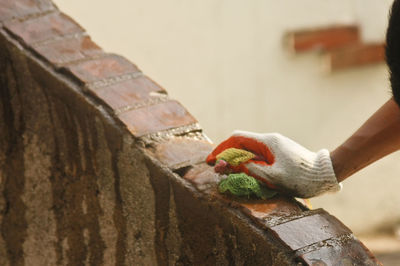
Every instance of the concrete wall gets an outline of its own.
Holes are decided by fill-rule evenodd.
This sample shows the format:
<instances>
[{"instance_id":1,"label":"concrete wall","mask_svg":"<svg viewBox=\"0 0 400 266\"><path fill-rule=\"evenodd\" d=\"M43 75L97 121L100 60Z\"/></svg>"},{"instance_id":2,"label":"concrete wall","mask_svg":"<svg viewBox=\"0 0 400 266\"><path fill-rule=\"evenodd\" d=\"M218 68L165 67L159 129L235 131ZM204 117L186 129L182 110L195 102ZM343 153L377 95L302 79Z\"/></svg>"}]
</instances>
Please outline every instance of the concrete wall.
<instances>
[{"instance_id":1,"label":"concrete wall","mask_svg":"<svg viewBox=\"0 0 400 266\"><path fill-rule=\"evenodd\" d=\"M343 141L375 110L390 97L385 64L348 70L332 74L323 72L321 59L313 53L294 57L282 46L282 36L289 30L338 24L360 24L364 41L383 41L390 0L302 0L287 0L283 1L263 0L246 1L240 0L213 0L129 1L125 0L105 1L55 0L57 4L79 21L105 49L120 52L136 62L157 81L169 88L170 94L188 106L206 130L207 135L217 143L225 138L235 129L240 129L259 132L279 132L294 139L312 150L323 148L333 149ZM397 190L400 184L399 154L395 154L356 174L344 184L344 190L339 194L313 200L314 206L322 206L334 213L358 232L366 231L385 222L392 222L400 218L400 195Z\"/></svg>"}]
</instances>

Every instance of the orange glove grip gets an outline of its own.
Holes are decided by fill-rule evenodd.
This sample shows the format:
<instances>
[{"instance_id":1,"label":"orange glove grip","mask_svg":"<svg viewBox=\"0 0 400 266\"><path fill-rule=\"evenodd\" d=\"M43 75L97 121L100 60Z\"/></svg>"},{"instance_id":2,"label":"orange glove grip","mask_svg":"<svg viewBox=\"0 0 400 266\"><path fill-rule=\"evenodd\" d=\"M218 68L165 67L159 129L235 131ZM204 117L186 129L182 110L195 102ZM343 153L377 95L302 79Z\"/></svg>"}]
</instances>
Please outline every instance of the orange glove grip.
<instances>
[{"instance_id":1,"label":"orange glove grip","mask_svg":"<svg viewBox=\"0 0 400 266\"><path fill-rule=\"evenodd\" d=\"M221 143L213 150L211 154L208 155L206 162L211 165L215 164L216 160L216 156L222 152L226 149L231 148L236 148L246 150L253 153L257 156L257 160L251 160L251 161L268 165L272 165L275 161L274 157L268 147L263 143L251 138L247 138L242 136L232 136Z\"/></svg>"},{"instance_id":2,"label":"orange glove grip","mask_svg":"<svg viewBox=\"0 0 400 266\"><path fill-rule=\"evenodd\" d=\"M228 165L228 166L233 172L237 173L242 172L255 178L261 181L271 188L276 190L276 187L265 180L266 179L261 178L254 174L250 173L246 166L247 163L252 163L261 164L266 166L271 165L275 162L275 158L269 148L263 143L251 138L247 138L242 136L232 136L221 143L210 153L206 159L206 162L211 165L214 165L216 162L216 156L222 152L226 149L230 148L234 148L246 150L256 155L256 158L248 161L237 166Z\"/></svg>"}]
</instances>

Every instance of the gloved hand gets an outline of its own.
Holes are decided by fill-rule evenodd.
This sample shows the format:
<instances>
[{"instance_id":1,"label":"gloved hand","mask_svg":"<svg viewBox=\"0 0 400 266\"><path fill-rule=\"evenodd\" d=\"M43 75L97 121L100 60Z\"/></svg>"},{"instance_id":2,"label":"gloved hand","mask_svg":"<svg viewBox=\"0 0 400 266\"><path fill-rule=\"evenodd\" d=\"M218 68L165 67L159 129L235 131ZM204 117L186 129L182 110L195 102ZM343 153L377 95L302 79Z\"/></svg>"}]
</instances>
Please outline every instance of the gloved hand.
<instances>
[{"instance_id":1,"label":"gloved hand","mask_svg":"<svg viewBox=\"0 0 400 266\"><path fill-rule=\"evenodd\" d=\"M207 157L208 164L214 164L216 160L216 155L228 148L237 148L249 151L264 159L265 160L251 160L236 167L230 167L234 172L244 172L263 182L268 186L289 195L302 198L309 198L317 196L326 192L336 192L340 190L341 186L337 181L333 168L329 152L326 148L316 152L312 152L290 139L277 133L267 134L261 134L242 131L235 131L231 137L217 146L215 150Z\"/></svg>"}]
</instances>

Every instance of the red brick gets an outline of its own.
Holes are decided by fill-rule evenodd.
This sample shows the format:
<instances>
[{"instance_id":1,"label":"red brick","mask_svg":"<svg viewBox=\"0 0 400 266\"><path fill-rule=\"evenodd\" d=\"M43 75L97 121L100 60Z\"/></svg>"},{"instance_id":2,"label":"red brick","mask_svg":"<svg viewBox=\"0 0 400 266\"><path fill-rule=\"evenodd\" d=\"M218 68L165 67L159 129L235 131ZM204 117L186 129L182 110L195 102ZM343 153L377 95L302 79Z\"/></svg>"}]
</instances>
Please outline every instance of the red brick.
<instances>
[{"instance_id":1,"label":"red brick","mask_svg":"<svg viewBox=\"0 0 400 266\"><path fill-rule=\"evenodd\" d=\"M102 49L96 44L91 40L89 36L80 36L78 37L68 38L40 45L33 46L34 50L40 54L44 57L50 62L56 65L59 65L74 61L79 60L96 55L103 53Z\"/></svg>"},{"instance_id":2,"label":"red brick","mask_svg":"<svg viewBox=\"0 0 400 266\"><path fill-rule=\"evenodd\" d=\"M190 138L175 137L168 140L167 142L159 143L156 148L154 154L157 159L162 163L169 167L174 169L194 164L201 162L204 162L208 154L212 151L213 147L209 141L203 140L198 140Z\"/></svg>"},{"instance_id":3,"label":"red brick","mask_svg":"<svg viewBox=\"0 0 400 266\"><path fill-rule=\"evenodd\" d=\"M58 12L57 12L46 15L34 18L21 22L17 21L13 21L5 24L5 28L9 30L13 34L21 38L25 43L30 44L60 37L70 34L83 33L84 31L76 22L66 15Z\"/></svg>"},{"instance_id":4,"label":"red brick","mask_svg":"<svg viewBox=\"0 0 400 266\"><path fill-rule=\"evenodd\" d=\"M297 216L302 214L302 209L293 201L289 200L286 198L279 195L267 200L245 203L240 204L246 209L244 210L254 217L263 220L268 219L268 220L277 218L281 219L282 218L286 218L292 216Z\"/></svg>"},{"instance_id":5,"label":"red brick","mask_svg":"<svg viewBox=\"0 0 400 266\"><path fill-rule=\"evenodd\" d=\"M93 92L115 110L118 110L124 107L130 106L141 102L147 100L151 97L150 94L152 92L164 92L166 91L149 78L145 76L141 76L136 78L123 81L106 87L96 88Z\"/></svg>"},{"instance_id":6,"label":"red brick","mask_svg":"<svg viewBox=\"0 0 400 266\"><path fill-rule=\"evenodd\" d=\"M385 58L385 49L384 44L359 44L357 45L353 45L330 51L327 55L328 65L332 71L339 70L351 67L369 65L367 64L379 63L384 62Z\"/></svg>"},{"instance_id":7,"label":"red brick","mask_svg":"<svg viewBox=\"0 0 400 266\"><path fill-rule=\"evenodd\" d=\"M318 266L319 265L364 265L381 265L372 254L361 242L354 238L350 238L331 243L330 245L325 245L314 251L301 255L300 257L305 264L308 265Z\"/></svg>"},{"instance_id":8,"label":"red brick","mask_svg":"<svg viewBox=\"0 0 400 266\"><path fill-rule=\"evenodd\" d=\"M213 167L205 163L201 163L203 164L196 165L191 168L183 177L187 180L194 184L198 189L202 190L211 186L215 186L220 180L220 175L214 172L214 171Z\"/></svg>"},{"instance_id":9,"label":"red brick","mask_svg":"<svg viewBox=\"0 0 400 266\"><path fill-rule=\"evenodd\" d=\"M78 78L81 82L86 83L94 82L99 80L132 73L139 71L137 67L126 59L120 56L114 55L104 57L69 65L65 67L71 74Z\"/></svg>"},{"instance_id":10,"label":"red brick","mask_svg":"<svg viewBox=\"0 0 400 266\"><path fill-rule=\"evenodd\" d=\"M0 20L3 21L17 17L20 17L33 14L54 10L55 8L51 1L47 0L0 0Z\"/></svg>"},{"instance_id":11,"label":"red brick","mask_svg":"<svg viewBox=\"0 0 400 266\"><path fill-rule=\"evenodd\" d=\"M124 122L132 133L137 137L156 132L179 127L192 124L197 122L187 111L182 105L175 101L171 101L162 103L138 109L128 111L119 115L120 119Z\"/></svg>"},{"instance_id":12,"label":"red brick","mask_svg":"<svg viewBox=\"0 0 400 266\"><path fill-rule=\"evenodd\" d=\"M274 233L288 246L293 250L297 250L313 244L339 236L352 233L351 231L339 221L339 220L322 210L318 210L317 214L300 218L275 226L271 228Z\"/></svg>"},{"instance_id":13,"label":"red brick","mask_svg":"<svg viewBox=\"0 0 400 266\"><path fill-rule=\"evenodd\" d=\"M303 214L303 212L299 205L294 200L278 195L268 200L250 200L236 199L235 205L253 218L261 220L262 223L268 222L286 221L295 215L297 217ZM221 179L221 176L215 172L213 167L205 163L202 163L194 166L185 173L184 178L194 184L198 189L203 190L212 187L216 188ZM210 192L220 200L226 201L227 199L218 194L217 190Z\"/></svg>"},{"instance_id":14,"label":"red brick","mask_svg":"<svg viewBox=\"0 0 400 266\"><path fill-rule=\"evenodd\" d=\"M290 217L303 215L303 212L299 205L293 200L279 195L267 200L252 200L236 199L236 207L241 208L246 213L257 219L262 220L263 222L272 220L276 221L277 219L287 221ZM183 177L192 183L201 190L205 188L215 187L221 179L221 176L215 172L213 167L205 163L201 163L191 168ZM217 198L225 201L226 197L222 197L215 191L210 192Z\"/></svg>"},{"instance_id":15,"label":"red brick","mask_svg":"<svg viewBox=\"0 0 400 266\"><path fill-rule=\"evenodd\" d=\"M316 29L300 31L296 31L288 34L288 39L290 48L296 52L302 52L316 49L320 49L327 50L336 48L351 44L358 43L360 39L359 35L359 31L357 26L336 26L320 29Z\"/></svg>"}]
</instances>

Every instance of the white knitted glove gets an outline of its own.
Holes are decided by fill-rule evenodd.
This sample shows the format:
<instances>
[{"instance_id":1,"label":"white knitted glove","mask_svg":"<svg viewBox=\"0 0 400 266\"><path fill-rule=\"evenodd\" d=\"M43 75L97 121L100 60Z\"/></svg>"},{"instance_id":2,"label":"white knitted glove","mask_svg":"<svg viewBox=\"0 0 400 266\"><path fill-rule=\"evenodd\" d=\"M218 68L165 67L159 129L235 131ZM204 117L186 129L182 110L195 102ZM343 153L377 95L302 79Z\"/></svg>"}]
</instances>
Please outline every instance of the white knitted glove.
<instances>
[{"instance_id":1,"label":"white knitted glove","mask_svg":"<svg viewBox=\"0 0 400 266\"><path fill-rule=\"evenodd\" d=\"M254 139L264 144L269 148L276 161L271 165L262 165L250 162L245 165L250 174L254 174L272 184L284 192L292 196L303 198L309 198L317 196L327 192L338 192L341 188L341 184L338 183L334 172L329 152L326 148L316 152L312 152L290 139L277 133L267 134L263 134L241 131L234 131L233 136L239 136Z\"/></svg>"}]
</instances>

